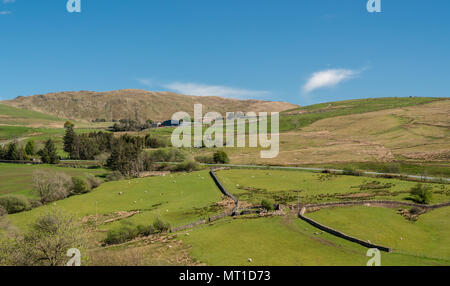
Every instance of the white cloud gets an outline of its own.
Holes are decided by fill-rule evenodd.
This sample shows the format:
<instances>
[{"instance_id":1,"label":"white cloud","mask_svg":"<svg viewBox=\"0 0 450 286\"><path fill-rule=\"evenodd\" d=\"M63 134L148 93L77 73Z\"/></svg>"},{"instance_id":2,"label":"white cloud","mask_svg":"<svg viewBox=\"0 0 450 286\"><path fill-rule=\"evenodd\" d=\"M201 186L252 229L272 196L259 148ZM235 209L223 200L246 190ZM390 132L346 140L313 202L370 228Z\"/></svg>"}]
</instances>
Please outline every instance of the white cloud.
<instances>
[{"instance_id":1,"label":"white cloud","mask_svg":"<svg viewBox=\"0 0 450 286\"><path fill-rule=\"evenodd\" d=\"M10 11L0 11L0 15L8 15L13 13Z\"/></svg>"},{"instance_id":2,"label":"white cloud","mask_svg":"<svg viewBox=\"0 0 450 286\"><path fill-rule=\"evenodd\" d=\"M13 3L17 0L2 0L3 5L4 4Z\"/></svg>"},{"instance_id":3,"label":"white cloud","mask_svg":"<svg viewBox=\"0 0 450 286\"><path fill-rule=\"evenodd\" d=\"M156 85L175 92L187 95L202 96L212 96L225 97L244 98L267 95L270 93L267 91L261 91L244 89L232 87L217 85L211 85L201 84L189 82L171 82L173 83L161 84L156 84ZM151 79L138 79L138 82L149 87L155 87L155 82Z\"/></svg>"},{"instance_id":4,"label":"white cloud","mask_svg":"<svg viewBox=\"0 0 450 286\"><path fill-rule=\"evenodd\" d=\"M317 89L331 87L335 86L342 82L353 78L359 75L361 71L352 70L344 69L330 69L328 70L320 71L313 74L311 76L303 87L303 90L308 93L313 91Z\"/></svg>"}]
</instances>

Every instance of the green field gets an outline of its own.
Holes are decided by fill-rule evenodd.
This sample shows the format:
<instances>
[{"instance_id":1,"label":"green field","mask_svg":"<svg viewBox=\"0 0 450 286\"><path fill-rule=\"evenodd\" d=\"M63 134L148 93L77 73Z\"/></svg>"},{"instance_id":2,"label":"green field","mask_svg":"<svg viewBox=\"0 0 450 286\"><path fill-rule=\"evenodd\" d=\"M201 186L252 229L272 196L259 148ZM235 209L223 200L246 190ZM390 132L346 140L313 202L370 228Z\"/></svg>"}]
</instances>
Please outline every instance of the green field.
<instances>
[{"instance_id":1,"label":"green field","mask_svg":"<svg viewBox=\"0 0 450 286\"><path fill-rule=\"evenodd\" d=\"M140 211L140 213L130 218L105 225L101 225L99 229L109 229L120 226L122 222L130 222L147 225L152 224L156 217L160 217L170 223L172 227L187 224L206 217L211 214L215 214L221 210L211 207L221 200L221 194L206 171L196 173L171 175L163 177L154 177L120 181L105 183L87 195L74 196L58 202L25 212L8 216L9 220L16 226L25 227L34 217L52 207L57 206L74 214L79 218L95 215L95 202L97 202L98 215L110 216L118 211L128 212L133 211ZM123 195L118 194L123 191Z\"/></svg>"},{"instance_id":2,"label":"green field","mask_svg":"<svg viewBox=\"0 0 450 286\"><path fill-rule=\"evenodd\" d=\"M341 169L349 168L359 170L369 171L383 173L394 173L414 175L419 175L441 177L450 178L450 166L448 163L432 162L361 162L354 162L352 163L345 163L325 164L307 165L307 167L311 167L329 169Z\"/></svg>"},{"instance_id":3,"label":"green field","mask_svg":"<svg viewBox=\"0 0 450 286\"><path fill-rule=\"evenodd\" d=\"M88 173L96 176L108 173L108 171L101 169L92 169L72 168L56 167L48 165L34 165L12 164L6 164L0 163L0 196L13 193L14 194L21 194L31 198L36 196L32 193L33 185L32 178L33 170L42 169L65 173L71 176L82 176Z\"/></svg>"},{"instance_id":4,"label":"green field","mask_svg":"<svg viewBox=\"0 0 450 286\"><path fill-rule=\"evenodd\" d=\"M359 193L358 198L398 200L406 201L409 196L409 190L417 183L395 179L376 178L323 174L300 171L258 170L239 169L234 169L230 170L223 170L216 173L227 189L229 191L240 199L256 204L260 203L262 199L272 199L280 203L296 203L298 193L302 203L309 203L333 201L346 200L351 200L354 195ZM432 203L436 203L450 201L450 189L448 185L434 184L425 184L432 187L434 193ZM385 188L372 187L374 181Z\"/></svg>"},{"instance_id":5,"label":"green field","mask_svg":"<svg viewBox=\"0 0 450 286\"><path fill-rule=\"evenodd\" d=\"M0 124L13 125L22 125L43 124L58 123L63 124L64 120L55 116L47 115L46 114L24 109L15 108L7 105L0 104Z\"/></svg>"},{"instance_id":6,"label":"green field","mask_svg":"<svg viewBox=\"0 0 450 286\"><path fill-rule=\"evenodd\" d=\"M347 208L343 208L323 209L313 213L307 214L307 216L319 222L350 235L357 237L364 240L369 240L373 243L392 248L395 252L426 257L430 257L448 260L450 265L450 208L447 207L435 210L420 216L419 220L415 222L408 221L400 215L396 213L396 209L377 208L367 207L351 207Z\"/></svg>"},{"instance_id":7,"label":"green field","mask_svg":"<svg viewBox=\"0 0 450 286\"><path fill-rule=\"evenodd\" d=\"M193 258L208 265L219 266L313 266L325 266L340 265L365 266L369 259L366 255L367 249L363 247L325 233L318 235L313 234L319 230L296 218L289 219L278 217L271 218L242 219L222 221L211 226L206 226L190 232L188 236L180 238L191 247L190 252ZM382 265L449 265L450 261L446 260L431 259L395 253L382 253ZM251 258L252 262L247 261Z\"/></svg>"}]
</instances>

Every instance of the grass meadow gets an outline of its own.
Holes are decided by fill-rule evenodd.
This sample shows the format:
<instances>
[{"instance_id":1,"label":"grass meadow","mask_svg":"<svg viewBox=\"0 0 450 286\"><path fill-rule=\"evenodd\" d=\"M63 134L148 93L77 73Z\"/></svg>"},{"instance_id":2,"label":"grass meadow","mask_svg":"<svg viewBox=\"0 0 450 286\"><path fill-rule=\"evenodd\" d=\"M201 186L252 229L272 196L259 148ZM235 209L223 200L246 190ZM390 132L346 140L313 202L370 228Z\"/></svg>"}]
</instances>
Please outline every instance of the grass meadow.
<instances>
[{"instance_id":1,"label":"grass meadow","mask_svg":"<svg viewBox=\"0 0 450 286\"><path fill-rule=\"evenodd\" d=\"M217 172L218 177L229 191L241 200L250 202L254 204L259 204L262 199L270 199L280 203L296 203L299 195L302 203L310 203L357 199L380 199L408 201L410 189L418 183L396 179L391 179L349 176L324 174L309 172L290 170L286 171L276 170L264 170L232 169ZM450 201L450 190L449 185L428 183L424 185L430 185L434 193L432 203L437 203Z\"/></svg>"}]
</instances>

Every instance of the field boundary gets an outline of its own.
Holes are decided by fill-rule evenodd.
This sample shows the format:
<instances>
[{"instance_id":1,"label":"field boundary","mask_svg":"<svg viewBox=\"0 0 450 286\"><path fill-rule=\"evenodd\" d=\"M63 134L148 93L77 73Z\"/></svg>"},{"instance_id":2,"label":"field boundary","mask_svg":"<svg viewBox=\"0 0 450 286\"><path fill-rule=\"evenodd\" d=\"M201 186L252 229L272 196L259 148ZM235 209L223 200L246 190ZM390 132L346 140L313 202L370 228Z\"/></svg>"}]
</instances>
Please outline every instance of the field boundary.
<instances>
[{"instance_id":1,"label":"field boundary","mask_svg":"<svg viewBox=\"0 0 450 286\"><path fill-rule=\"evenodd\" d=\"M235 206L233 210L231 215L233 216L237 213L239 206L239 200L225 189L225 188L221 183L214 172L214 170L210 170L210 175L213 179L213 180L219 189L224 195L229 197L235 202Z\"/></svg>"},{"instance_id":2,"label":"field boundary","mask_svg":"<svg viewBox=\"0 0 450 286\"><path fill-rule=\"evenodd\" d=\"M352 242L359 244L367 248L375 248L388 253L392 252L392 250L391 249L387 247L374 244L362 240L348 235L338 231L334 229L319 223L312 219L308 218L303 214L306 210L304 206L301 211L299 213L299 218L305 221L311 225L319 229L328 233L346 240Z\"/></svg>"}]
</instances>

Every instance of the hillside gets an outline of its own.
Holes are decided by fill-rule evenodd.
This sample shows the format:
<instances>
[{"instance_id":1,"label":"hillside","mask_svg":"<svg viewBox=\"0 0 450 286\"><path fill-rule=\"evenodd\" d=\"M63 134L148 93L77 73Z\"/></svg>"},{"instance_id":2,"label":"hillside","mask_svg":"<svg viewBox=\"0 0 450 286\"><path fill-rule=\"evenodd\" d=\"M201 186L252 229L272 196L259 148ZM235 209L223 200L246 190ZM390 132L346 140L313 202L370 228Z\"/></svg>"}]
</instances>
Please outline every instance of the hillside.
<instances>
[{"instance_id":1,"label":"hillside","mask_svg":"<svg viewBox=\"0 0 450 286\"><path fill-rule=\"evenodd\" d=\"M233 163L238 164L306 165L351 162L390 162L399 161L439 162L447 167L450 160L450 144L448 139L450 135L450 98L437 99L431 98L382 98L328 103L306 107L282 113L280 120L280 155L274 159L261 159L259 149L250 148L242 149L238 148L225 150L230 156Z\"/></svg>"},{"instance_id":2,"label":"hillside","mask_svg":"<svg viewBox=\"0 0 450 286\"><path fill-rule=\"evenodd\" d=\"M119 91L101 92L93 92L89 91L53 93L42 95L37 95L26 97L21 97L0 103L19 108L26 109L40 112L58 117L89 121L100 119L104 119L107 121L125 119L130 119L144 121L148 119L157 120L165 120L170 119L173 114L180 111L185 111L192 114L194 104L199 103L203 104L204 108L204 112L215 111L220 113L241 111L243 112L252 111L259 112L263 111L272 112L279 112L299 107L296 105L283 102L275 102L256 100L243 100L215 97L201 97L182 95L169 92L151 92L143 90L117 90Z\"/></svg>"}]
</instances>

